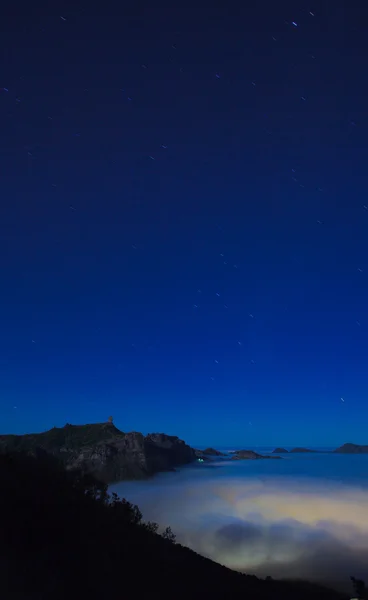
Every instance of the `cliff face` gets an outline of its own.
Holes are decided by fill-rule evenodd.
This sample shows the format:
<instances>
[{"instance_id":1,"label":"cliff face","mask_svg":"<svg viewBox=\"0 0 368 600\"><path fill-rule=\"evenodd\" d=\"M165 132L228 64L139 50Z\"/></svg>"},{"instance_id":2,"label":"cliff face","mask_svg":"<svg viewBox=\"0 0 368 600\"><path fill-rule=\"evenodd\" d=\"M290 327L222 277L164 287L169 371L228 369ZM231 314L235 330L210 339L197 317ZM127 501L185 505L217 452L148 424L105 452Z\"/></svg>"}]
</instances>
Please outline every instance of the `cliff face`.
<instances>
[{"instance_id":1,"label":"cliff face","mask_svg":"<svg viewBox=\"0 0 368 600\"><path fill-rule=\"evenodd\" d=\"M194 450L177 437L161 434L150 434L145 437L139 432L124 433L119 430L111 423L76 426L67 424L64 428L54 428L44 433L19 436L9 435L0 436L0 451L22 451L33 454L40 448L61 460L68 470L77 468L85 472L91 473L99 479L108 483L125 479L137 479L144 478L160 471L170 470L178 466L189 463L196 459Z\"/></svg>"},{"instance_id":2,"label":"cliff face","mask_svg":"<svg viewBox=\"0 0 368 600\"><path fill-rule=\"evenodd\" d=\"M147 466L149 473L153 473L166 470L192 462L196 459L195 451L182 440L175 436L171 436L161 433L153 433L144 437L144 450Z\"/></svg>"}]
</instances>

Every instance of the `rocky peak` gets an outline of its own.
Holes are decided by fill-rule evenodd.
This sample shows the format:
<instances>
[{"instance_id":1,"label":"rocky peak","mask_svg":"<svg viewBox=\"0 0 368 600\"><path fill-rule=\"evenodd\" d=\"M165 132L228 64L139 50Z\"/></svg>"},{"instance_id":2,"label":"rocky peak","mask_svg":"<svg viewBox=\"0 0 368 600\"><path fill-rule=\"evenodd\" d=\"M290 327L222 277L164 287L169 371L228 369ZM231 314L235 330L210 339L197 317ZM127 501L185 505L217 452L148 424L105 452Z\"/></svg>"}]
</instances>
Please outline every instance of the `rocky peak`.
<instances>
[{"instance_id":1,"label":"rocky peak","mask_svg":"<svg viewBox=\"0 0 368 600\"><path fill-rule=\"evenodd\" d=\"M141 432L133 432L125 433L116 428L112 421L105 423L78 425L67 424L61 428L55 427L48 431L37 434L29 434L21 436L10 435L0 436L0 451L21 451L34 453L36 449L40 449L59 458L65 465L69 469L77 468L83 471L92 473L99 479L108 483L125 479L135 479L147 477L159 471L170 470L195 460L194 450L177 437L159 433L148 434L145 438Z\"/></svg>"}]
</instances>

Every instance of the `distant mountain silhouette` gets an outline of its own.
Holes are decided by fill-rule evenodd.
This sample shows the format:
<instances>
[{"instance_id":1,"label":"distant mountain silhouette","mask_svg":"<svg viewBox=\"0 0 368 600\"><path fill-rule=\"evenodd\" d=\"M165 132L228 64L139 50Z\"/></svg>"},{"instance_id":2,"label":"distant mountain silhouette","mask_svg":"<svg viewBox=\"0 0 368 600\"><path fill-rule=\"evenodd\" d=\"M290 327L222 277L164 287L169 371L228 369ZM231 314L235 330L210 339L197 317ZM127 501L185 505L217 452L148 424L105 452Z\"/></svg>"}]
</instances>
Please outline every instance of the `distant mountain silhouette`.
<instances>
[{"instance_id":1,"label":"distant mountain silhouette","mask_svg":"<svg viewBox=\"0 0 368 600\"><path fill-rule=\"evenodd\" d=\"M199 457L208 456L215 457L222 456L226 456L226 454L215 449L211 447L209 447L204 450L195 450L196 455Z\"/></svg>"},{"instance_id":2,"label":"distant mountain silhouette","mask_svg":"<svg viewBox=\"0 0 368 600\"><path fill-rule=\"evenodd\" d=\"M92 474L101 481L108 483L129 479L140 479L148 477L158 472L171 470L199 459L203 461L226 455L211 447L202 451L195 450L177 437L159 433L144 435L138 432L126 433L117 429L110 416L108 422L82 425L67 424L61 428L55 427L45 432L21 435L0 435L0 452L21 452L33 455L43 451L55 457L69 470L77 469L84 473ZM288 453L284 448L276 448L271 455L263 455L251 450L237 450L232 453L232 460L250 460L283 458L275 455ZM338 453L353 454L368 453L368 447L354 444L345 444L332 452ZM312 449L297 447L289 451L289 453L313 453L318 452Z\"/></svg>"},{"instance_id":3,"label":"distant mountain silhouette","mask_svg":"<svg viewBox=\"0 0 368 600\"><path fill-rule=\"evenodd\" d=\"M137 432L125 433L116 428L110 420L106 423L75 425L66 424L63 428L54 428L44 433L20 435L0 435L0 451L5 452L21 451L30 454L35 454L38 450L42 450L58 458L67 469L78 469L85 473L89 473L95 476L100 480L108 483L126 479L140 479L156 473L160 471L171 470L178 466L186 464L196 459L194 450L179 438L161 433L156 433L145 436Z\"/></svg>"},{"instance_id":4,"label":"distant mountain silhouette","mask_svg":"<svg viewBox=\"0 0 368 600\"><path fill-rule=\"evenodd\" d=\"M272 451L272 453L278 453L276 454L287 453L317 453L322 454L331 453L354 454L364 454L368 453L368 445L359 445L351 443L347 443L334 450L320 450L312 449L301 447L296 447L288 451L288 450L279 447Z\"/></svg>"},{"instance_id":5,"label":"distant mountain silhouette","mask_svg":"<svg viewBox=\"0 0 368 600\"><path fill-rule=\"evenodd\" d=\"M280 459L281 457L279 456L263 455L251 450L237 450L232 453L233 455L231 460L247 460L268 459Z\"/></svg>"},{"instance_id":6,"label":"distant mountain silhouette","mask_svg":"<svg viewBox=\"0 0 368 600\"><path fill-rule=\"evenodd\" d=\"M368 454L368 445L359 445L351 443L346 443L341 446L333 451L334 453L351 454Z\"/></svg>"}]
</instances>

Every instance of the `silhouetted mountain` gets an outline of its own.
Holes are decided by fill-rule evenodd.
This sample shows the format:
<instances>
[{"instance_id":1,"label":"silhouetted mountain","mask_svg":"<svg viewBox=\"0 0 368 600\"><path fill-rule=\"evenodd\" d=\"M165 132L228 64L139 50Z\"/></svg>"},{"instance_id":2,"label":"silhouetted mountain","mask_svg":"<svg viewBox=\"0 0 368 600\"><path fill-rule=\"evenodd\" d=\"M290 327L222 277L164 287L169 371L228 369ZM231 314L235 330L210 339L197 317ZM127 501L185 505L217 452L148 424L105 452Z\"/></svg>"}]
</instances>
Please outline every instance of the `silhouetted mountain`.
<instances>
[{"instance_id":1,"label":"silhouetted mountain","mask_svg":"<svg viewBox=\"0 0 368 600\"><path fill-rule=\"evenodd\" d=\"M215 449L211 447L204 449L203 451L199 450L200 453L206 456L226 456L226 454Z\"/></svg>"},{"instance_id":2,"label":"silhouetted mountain","mask_svg":"<svg viewBox=\"0 0 368 600\"><path fill-rule=\"evenodd\" d=\"M196 458L194 450L177 437L163 434L150 434L144 437L141 433L135 432L125 433L116 428L112 422L98 424L76 425L67 424L62 428L54 428L43 433L22 435L0 435L0 451L19 451L34 454L37 449L41 449L59 459L67 469L78 469L83 472L93 474L100 480L108 483L125 479L137 479L146 477L160 471L171 470L177 466L189 463Z\"/></svg>"},{"instance_id":3,"label":"silhouetted mountain","mask_svg":"<svg viewBox=\"0 0 368 600\"><path fill-rule=\"evenodd\" d=\"M1 507L0 512L0 567L2 596L8 600L72 600L133 597L166 600L175 598L250 600L348 600L345 595L316 585L300 582L293 583L259 579L232 571L175 543L171 530L166 530L162 536L157 534L157 525L153 523L144 524L139 509L128 502L107 495L107 486L96 481L92 476L63 469L60 463L44 450L35 449L36 456L20 454L0 454Z\"/></svg>"},{"instance_id":4,"label":"silhouetted mountain","mask_svg":"<svg viewBox=\"0 0 368 600\"><path fill-rule=\"evenodd\" d=\"M251 450L238 450L234 452L232 457L231 460L246 460L267 459L278 459L282 458L278 456L264 455L259 454Z\"/></svg>"},{"instance_id":5,"label":"silhouetted mountain","mask_svg":"<svg viewBox=\"0 0 368 600\"><path fill-rule=\"evenodd\" d=\"M276 453L279 454L284 453L288 453L288 450L287 450L283 448L278 447L272 451L272 453Z\"/></svg>"},{"instance_id":6,"label":"silhouetted mountain","mask_svg":"<svg viewBox=\"0 0 368 600\"><path fill-rule=\"evenodd\" d=\"M334 453L353 454L367 454L368 452L368 445L359 445L351 443L346 443L341 446L333 451Z\"/></svg>"}]
</instances>

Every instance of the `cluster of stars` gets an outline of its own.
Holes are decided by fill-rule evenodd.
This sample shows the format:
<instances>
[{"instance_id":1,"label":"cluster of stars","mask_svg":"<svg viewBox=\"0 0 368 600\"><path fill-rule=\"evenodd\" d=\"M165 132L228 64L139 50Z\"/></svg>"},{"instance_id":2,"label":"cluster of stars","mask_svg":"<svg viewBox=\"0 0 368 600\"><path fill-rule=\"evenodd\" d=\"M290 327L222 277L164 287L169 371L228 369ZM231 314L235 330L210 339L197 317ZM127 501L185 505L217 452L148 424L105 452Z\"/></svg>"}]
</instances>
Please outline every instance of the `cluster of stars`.
<instances>
[{"instance_id":1,"label":"cluster of stars","mask_svg":"<svg viewBox=\"0 0 368 600\"><path fill-rule=\"evenodd\" d=\"M161 156L160 151L170 151L169 145L158 140L156 148L152 148L152 154L146 155L149 160L157 164L151 167L155 169ZM242 270L240 265L227 257L224 252L220 252L219 255L223 266L238 271L238 276L242 277ZM290 167L289 175L292 181L300 187L305 189L305 182L301 181L298 168L294 165ZM291 20L292 21L284 21L286 26L297 30L308 27L307 22ZM4 92L8 97L12 95L16 103L20 103L21 99L16 93L6 87L1 87L0 92ZM221 293L215 289L212 292L217 299L221 302L224 309L229 309L229 304L223 302L223 295L226 300L226 294ZM220 87L226 77L226 73L222 71L215 71L213 75L214 79L219 80L218 84ZM29 169L31 169L32 160L36 158L35 153L33 148L25 147L29 161ZM282 33L271 36L275 46L279 43L282 37ZM314 222L319 226L323 228L327 224L318 216ZM244 311L248 318L255 321L255 327L258 321L252 312ZM150 67L148 60L140 65L142 71L149 71ZM197 302L193 302L193 309L199 314L202 305ZM126 89L119 89L126 97L129 102L133 102L133 97L127 94ZM308 94L300 96L300 100L308 106ZM66 27L68 26L68 17L60 15L60 20L64 22ZM243 341L234 339L234 343L240 348L243 348ZM308 17L318 18L318 14L312 11L308 11ZM257 89L251 94L256 93L258 88L255 80L250 81L252 87ZM71 212L76 212L77 207L70 203L68 207ZM213 358L212 365L218 367L220 362L217 358ZM248 357L247 362L252 365L255 365L255 360ZM364 274L364 269L360 266L356 269L360 274ZM81 136L81 132L77 131L73 134L76 139ZM177 44L172 44L170 49L177 50ZM364 204L362 207L364 211L368 211L368 205ZM209 374L211 381L215 381L214 374ZM137 251L137 244L132 244L131 248ZM203 297L201 289L197 289L197 294ZM47 115L46 119L53 121L54 117ZM355 320L356 326L361 326L360 320ZM357 127L355 121L350 121L351 126ZM323 188L319 187L314 191L323 192ZM52 188L57 188L57 183L51 183ZM313 54L308 54L312 59L317 57ZM180 73L184 72L182 65L179 68ZM31 343L36 345L36 340L32 339ZM340 397L341 403L345 402L344 398ZM271 135L271 131L267 129L267 133ZM300 32L295 32L296 36ZM88 92L88 87L84 89ZM14 409L18 408L14 405Z\"/></svg>"}]
</instances>

